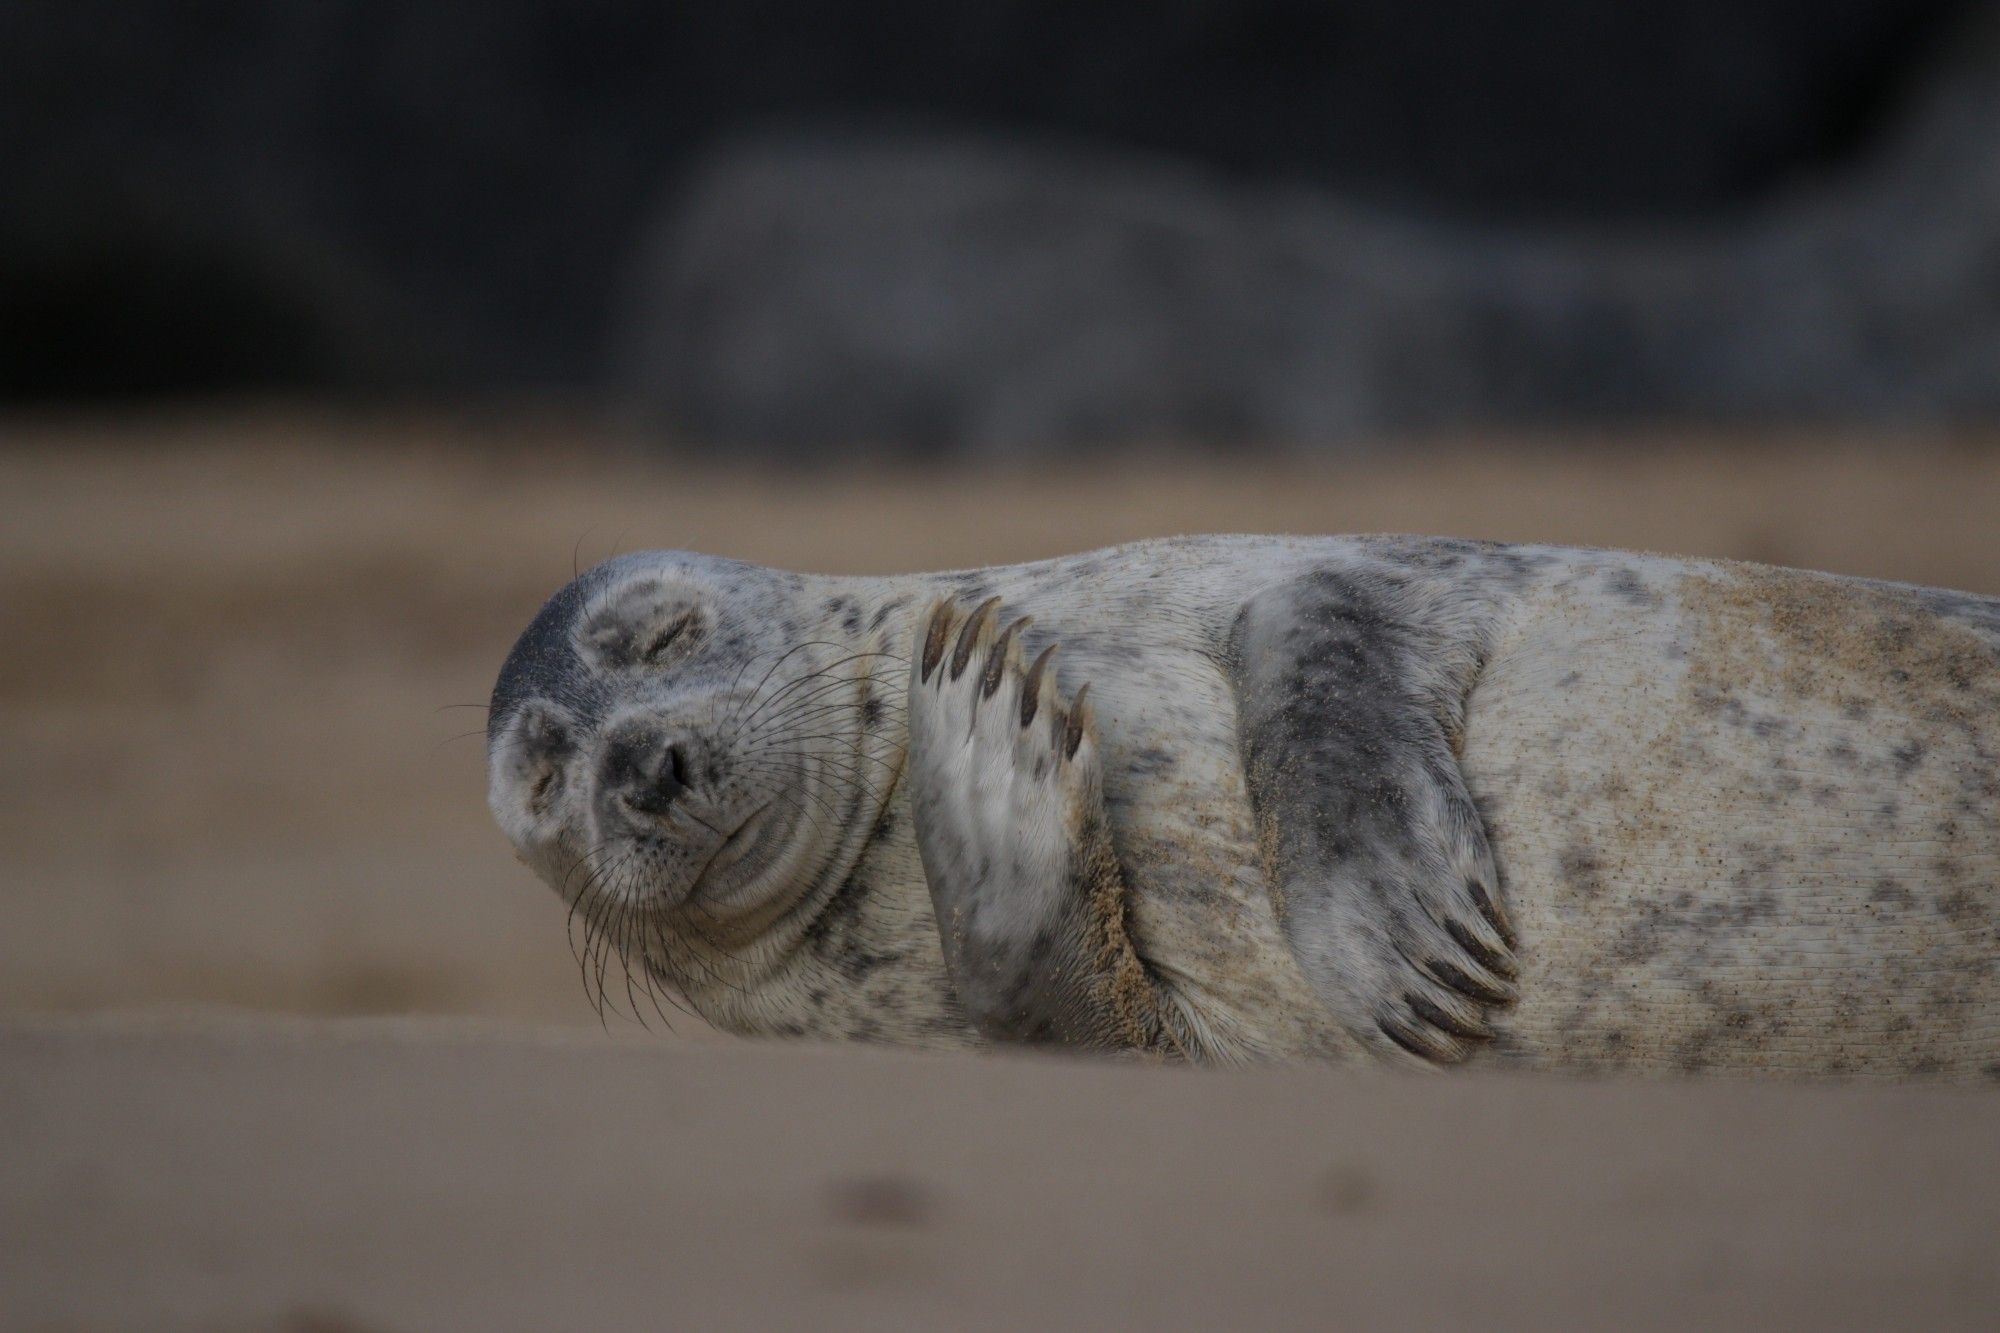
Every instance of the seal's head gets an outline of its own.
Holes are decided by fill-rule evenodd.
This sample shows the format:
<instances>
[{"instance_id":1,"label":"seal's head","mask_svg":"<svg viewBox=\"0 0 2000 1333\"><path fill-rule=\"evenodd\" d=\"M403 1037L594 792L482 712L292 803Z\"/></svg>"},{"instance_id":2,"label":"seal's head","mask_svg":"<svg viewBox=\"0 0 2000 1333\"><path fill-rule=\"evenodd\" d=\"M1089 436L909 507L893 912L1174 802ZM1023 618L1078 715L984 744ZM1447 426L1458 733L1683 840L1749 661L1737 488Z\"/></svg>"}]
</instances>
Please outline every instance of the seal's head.
<instances>
[{"instance_id":1,"label":"seal's head","mask_svg":"<svg viewBox=\"0 0 2000 1333\"><path fill-rule=\"evenodd\" d=\"M635 946L667 972L692 939L723 948L756 939L847 870L857 850L854 831L872 828L900 761L899 718L884 687L901 673L869 640L858 603L819 580L691 553L644 551L595 567L555 594L521 635L498 676L488 720L489 804L518 855L589 921L619 922L616 946L630 961Z\"/></svg>"}]
</instances>

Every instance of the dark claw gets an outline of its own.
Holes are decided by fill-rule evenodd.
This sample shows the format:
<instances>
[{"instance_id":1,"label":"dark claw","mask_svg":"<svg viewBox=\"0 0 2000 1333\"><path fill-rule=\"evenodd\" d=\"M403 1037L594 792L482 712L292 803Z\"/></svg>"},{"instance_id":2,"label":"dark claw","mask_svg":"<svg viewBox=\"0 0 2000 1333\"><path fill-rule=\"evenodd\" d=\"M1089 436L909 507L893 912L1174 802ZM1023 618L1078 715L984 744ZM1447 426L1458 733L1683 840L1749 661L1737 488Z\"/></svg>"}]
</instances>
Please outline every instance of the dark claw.
<instances>
[{"instance_id":1,"label":"dark claw","mask_svg":"<svg viewBox=\"0 0 2000 1333\"><path fill-rule=\"evenodd\" d=\"M1023 727L1029 725L1035 717L1039 702L1039 691L1046 667L1059 645L1051 644L1040 653L1028 670L1021 700L1020 722Z\"/></svg>"},{"instance_id":2,"label":"dark claw","mask_svg":"<svg viewBox=\"0 0 2000 1333\"><path fill-rule=\"evenodd\" d=\"M1488 923L1510 948L1516 947L1517 939L1508 920L1502 913L1485 885L1477 879L1469 882L1469 888L1475 904Z\"/></svg>"},{"instance_id":3,"label":"dark claw","mask_svg":"<svg viewBox=\"0 0 2000 1333\"><path fill-rule=\"evenodd\" d=\"M1511 959L1493 950L1474 936L1455 920L1448 920L1445 924L1446 930L1458 944L1489 970L1504 978L1513 979L1516 975L1516 968Z\"/></svg>"},{"instance_id":4,"label":"dark claw","mask_svg":"<svg viewBox=\"0 0 2000 1333\"><path fill-rule=\"evenodd\" d=\"M1086 682L1077 692L1071 701L1062 739L1063 754L1066 759L1073 758L1082 741L1084 722L1084 708L1089 686Z\"/></svg>"},{"instance_id":5,"label":"dark claw","mask_svg":"<svg viewBox=\"0 0 2000 1333\"><path fill-rule=\"evenodd\" d=\"M979 632L983 625L1000 601L999 596L992 596L980 604L965 621L952 656L949 674L951 680L956 681L961 677L967 665Z\"/></svg>"},{"instance_id":6,"label":"dark claw","mask_svg":"<svg viewBox=\"0 0 2000 1333\"><path fill-rule=\"evenodd\" d=\"M939 605L933 613L926 635L921 665L920 680L927 683L942 656L951 624L950 604Z\"/></svg>"},{"instance_id":7,"label":"dark claw","mask_svg":"<svg viewBox=\"0 0 2000 1333\"><path fill-rule=\"evenodd\" d=\"M990 698L996 691L1003 675L1009 646L1012 640L1028 621L1026 616L1013 621L1000 633L995 642L981 682L980 699Z\"/></svg>"},{"instance_id":8,"label":"dark claw","mask_svg":"<svg viewBox=\"0 0 2000 1333\"><path fill-rule=\"evenodd\" d=\"M1421 995L1407 994L1403 997L1412 1011L1425 1021L1438 1028L1457 1037L1473 1040L1485 1040L1491 1037L1491 1031L1481 1026L1473 1026L1455 1017L1442 1008Z\"/></svg>"},{"instance_id":9,"label":"dark claw","mask_svg":"<svg viewBox=\"0 0 2000 1333\"><path fill-rule=\"evenodd\" d=\"M1429 961L1423 968L1436 980L1473 999L1490 1004L1503 1004L1511 1002L1514 997L1511 993L1486 980L1473 977L1449 962L1441 961Z\"/></svg>"},{"instance_id":10,"label":"dark claw","mask_svg":"<svg viewBox=\"0 0 2000 1333\"><path fill-rule=\"evenodd\" d=\"M1434 1062L1440 1059L1438 1054L1424 1046L1416 1034L1405 1029L1399 1021L1385 1018L1378 1020L1379 1029L1394 1043L1406 1051L1425 1060Z\"/></svg>"}]
</instances>

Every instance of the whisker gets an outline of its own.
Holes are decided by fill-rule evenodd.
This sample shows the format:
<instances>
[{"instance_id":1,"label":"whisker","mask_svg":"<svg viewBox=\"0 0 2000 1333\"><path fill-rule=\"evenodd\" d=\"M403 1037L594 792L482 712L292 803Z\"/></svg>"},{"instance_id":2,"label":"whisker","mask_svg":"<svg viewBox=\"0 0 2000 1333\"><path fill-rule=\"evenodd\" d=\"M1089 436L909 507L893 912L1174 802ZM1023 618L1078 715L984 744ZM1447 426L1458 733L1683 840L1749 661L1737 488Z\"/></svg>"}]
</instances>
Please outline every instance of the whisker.
<instances>
[{"instance_id":1,"label":"whisker","mask_svg":"<svg viewBox=\"0 0 2000 1333\"><path fill-rule=\"evenodd\" d=\"M860 661L889 656L879 652L866 652L846 655L811 672L804 673L772 691L741 723L746 727L753 725L761 713L787 697L791 691L823 680L830 687L874 678L870 672L857 677L833 676L841 667Z\"/></svg>"}]
</instances>

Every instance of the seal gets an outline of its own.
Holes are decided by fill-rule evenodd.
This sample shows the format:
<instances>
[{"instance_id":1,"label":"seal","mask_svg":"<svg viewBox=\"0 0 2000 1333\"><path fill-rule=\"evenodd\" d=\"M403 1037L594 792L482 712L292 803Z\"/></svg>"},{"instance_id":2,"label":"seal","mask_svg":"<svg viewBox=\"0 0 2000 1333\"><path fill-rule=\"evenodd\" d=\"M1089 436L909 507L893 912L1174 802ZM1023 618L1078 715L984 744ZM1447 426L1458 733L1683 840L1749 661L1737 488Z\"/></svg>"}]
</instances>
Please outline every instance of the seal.
<instances>
[{"instance_id":1,"label":"seal","mask_svg":"<svg viewBox=\"0 0 2000 1333\"><path fill-rule=\"evenodd\" d=\"M518 854L570 904L586 978L665 994L728 1031L963 1047L1018 1041L1224 1063L1303 1058L1596 1070L2000 1076L2000 599L1737 563L1413 537L1165 539L1015 567L879 578L813 577L680 551L630 554L585 572L542 607L500 670L488 719L490 807Z\"/></svg>"}]
</instances>

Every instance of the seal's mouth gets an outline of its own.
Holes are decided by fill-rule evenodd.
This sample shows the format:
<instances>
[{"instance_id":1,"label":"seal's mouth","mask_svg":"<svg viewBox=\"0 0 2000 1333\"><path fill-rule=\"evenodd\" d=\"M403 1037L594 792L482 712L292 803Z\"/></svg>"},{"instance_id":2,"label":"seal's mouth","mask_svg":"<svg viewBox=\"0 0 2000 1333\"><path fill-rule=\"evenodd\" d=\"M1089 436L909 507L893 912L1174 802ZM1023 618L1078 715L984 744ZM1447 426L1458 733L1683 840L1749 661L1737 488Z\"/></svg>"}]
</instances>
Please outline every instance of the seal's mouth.
<instances>
[{"instance_id":1,"label":"seal's mouth","mask_svg":"<svg viewBox=\"0 0 2000 1333\"><path fill-rule=\"evenodd\" d=\"M758 836L768 824L770 814L776 803L774 799L765 802L750 813L718 846L691 882L683 898L684 902L696 900L712 881L712 877L718 877L740 862L755 845Z\"/></svg>"}]
</instances>

